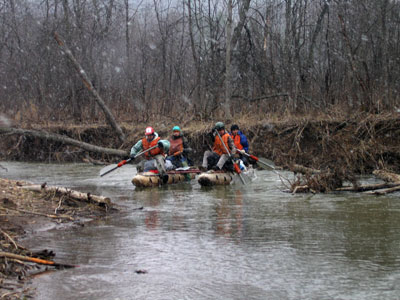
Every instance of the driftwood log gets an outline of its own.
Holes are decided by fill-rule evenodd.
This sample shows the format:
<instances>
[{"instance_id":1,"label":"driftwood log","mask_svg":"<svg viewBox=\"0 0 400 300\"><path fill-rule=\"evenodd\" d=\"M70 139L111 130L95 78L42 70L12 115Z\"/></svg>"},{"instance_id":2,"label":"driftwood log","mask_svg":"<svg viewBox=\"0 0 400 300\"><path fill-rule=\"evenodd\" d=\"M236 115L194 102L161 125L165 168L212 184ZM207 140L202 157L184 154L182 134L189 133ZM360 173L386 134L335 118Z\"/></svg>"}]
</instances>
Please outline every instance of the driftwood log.
<instances>
[{"instance_id":1,"label":"driftwood log","mask_svg":"<svg viewBox=\"0 0 400 300\"><path fill-rule=\"evenodd\" d=\"M382 195L398 191L400 190L400 175L395 173L390 172L385 170L376 170L372 173L379 178L389 183L391 183L396 186L391 187L387 187L387 188L370 191L364 192L367 194Z\"/></svg>"},{"instance_id":2,"label":"driftwood log","mask_svg":"<svg viewBox=\"0 0 400 300\"><path fill-rule=\"evenodd\" d=\"M395 173L390 172L385 170L374 170L373 173L375 176L385 181L386 182L391 182L396 183L396 182L400 184L400 175Z\"/></svg>"},{"instance_id":3,"label":"driftwood log","mask_svg":"<svg viewBox=\"0 0 400 300\"><path fill-rule=\"evenodd\" d=\"M365 185L360 186L344 187L336 189L336 191L347 191L362 192L366 194L377 195L382 195L398 191L400 190L400 175L384 170L376 170L372 173L377 177L385 181L385 183Z\"/></svg>"},{"instance_id":4,"label":"driftwood log","mask_svg":"<svg viewBox=\"0 0 400 300\"><path fill-rule=\"evenodd\" d=\"M351 186L338 188L334 191L345 191L362 192L371 191L375 190L382 189L392 188L400 185L400 183L382 183L378 184L374 184L357 186Z\"/></svg>"},{"instance_id":5,"label":"driftwood log","mask_svg":"<svg viewBox=\"0 0 400 300\"><path fill-rule=\"evenodd\" d=\"M397 186L391 188L375 190L371 191L364 192L367 194L382 195L398 191L400 190L400 181Z\"/></svg>"},{"instance_id":6,"label":"driftwood log","mask_svg":"<svg viewBox=\"0 0 400 300\"><path fill-rule=\"evenodd\" d=\"M57 193L68 196L74 199L85 201L87 202L96 204L100 206L104 206L108 207L111 206L111 202L109 198L101 196L95 195L93 195L89 193L85 193L77 191L62 187L51 186L39 185L27 185L29 186L24 186L20 187L20 188L32 191L39 192L50 192Z\"/></svg>"}]
</instances>

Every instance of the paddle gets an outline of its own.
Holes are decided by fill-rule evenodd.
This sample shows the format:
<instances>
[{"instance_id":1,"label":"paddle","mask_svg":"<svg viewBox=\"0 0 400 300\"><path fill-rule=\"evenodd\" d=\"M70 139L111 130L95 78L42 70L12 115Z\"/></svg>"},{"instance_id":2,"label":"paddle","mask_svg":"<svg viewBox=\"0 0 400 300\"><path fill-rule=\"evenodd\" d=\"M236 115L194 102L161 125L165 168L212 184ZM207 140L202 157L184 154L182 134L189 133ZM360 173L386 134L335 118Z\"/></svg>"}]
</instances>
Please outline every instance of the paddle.
<instances>
[{"instance_id":1,"label":"paddle","mask_svg":"<svg viewBox=\"0 0 400 300\"><path fill-rule=\"evenodd\" d=\"M253 155L249 154L245 152L244 153L240 153L245 155L251 158L257 162L260 163L261 167L268 170L275 170L275 166L273 162L270 160L264 158L260 158Z\"/></svg>"},{"instance_id":2,"label":"paddle","mask_svg":"<svg viewBox=\"0 0 400 300\"><path fill-rule=\"evenodd\" d=\"M252 155L249 154L245 152L241 154L243 154L251 158L259 163L262 168L266 170L271 170L276 174L281 177L281 176L275 169L275 165L273 161L263 158L259 158L253 155Z\"/></svg>"},{"instance_id":3,"label":"paddle","mask_svg":"<svg viewBox=\"0 0 400 300\"><path fill-rule=\"evenodd\" d=\"M243 184L246 185L246 183L241 173L240 167L239 166L237 162L235 162L230 152L227 148L218 131L217 129L216 132L223 146L234 166L235 171L239 176Z\"/></svg>"},{"instance_id":4,"label":"paddle","mask_svg":"<svg viewBox=\"0 0 400 300\"><path fill-rule=\"evenodd\" d=\"M103 176L111 172L133 160L139 156L159 146L157 145L154 146L150 148L145 150L138 153L132 158L127 159L122 161L117 164L110 165L103 168L100 172L100 176Z\"/></svg>"}]
</instances>

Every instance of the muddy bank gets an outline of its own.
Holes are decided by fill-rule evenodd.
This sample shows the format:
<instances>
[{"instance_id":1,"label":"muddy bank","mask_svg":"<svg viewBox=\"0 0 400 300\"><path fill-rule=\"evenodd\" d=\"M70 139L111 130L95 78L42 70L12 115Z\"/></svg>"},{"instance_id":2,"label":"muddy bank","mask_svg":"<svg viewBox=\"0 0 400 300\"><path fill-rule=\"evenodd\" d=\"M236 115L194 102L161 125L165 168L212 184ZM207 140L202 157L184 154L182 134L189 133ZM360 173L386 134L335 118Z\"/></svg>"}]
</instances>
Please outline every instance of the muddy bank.
<instances>
[{"instance_id":1,"label":"muddy bank","mask_svg":"<svg viewBox=\"0 0 400 300\"><path fill-rule=\"evenodd\" d=\"M57 227L61 229L73 226L83 226L88 221L104 217L117 211L112 205L100 205L86 201L78 200L66 194L60 194L56 192L35 192L27 190L23 186L31 186L29 182L17 181L0 178L0 249L1 253L0 260L0 297L6 299L20 299L34 295L34 291L29 288L29 277L49 269L68 267L68 262L62 263L58 262L54 265L46 265L41 261L37 263L28 262L24 260L34 258L52 262L57 260L56 254L50 249L45 249L34 253L22 246L19 241L25 237L34 235L38 230L46 230Z\"/></svg>"},{"instance_id":2,"label":"muddy bank","mask_svg":"<svg viewBox=\"0 0 400 300\"><path fill-rule=\"evenodd\" d=\"M350 118L338 118L334 119L324 118L299 118L295 120L278 121L262 120L240 120L238 123L241 129L248 137L252 154L265 157L272 160L278 165L289 168L294 164L299 164L312 168L323 170L334 170L338 172L350 174L368 174L378 168L385 168L397 173L400 172L400 118L396 115L361 115ZM3 136L0 146L1 153L0 159L7 160L62 162L75 162L80 161L95 162L113 162L122 158L96 153L90 153L79 148L30 137L11 136ZM136 126L129 124L122 124L123 131L128 136L124 143L120 144L117 137L107 125L75 126L34 126L37 128L64 135L89 143L101 146L120 149L128 151L135 142L143 136L144 128L149 124L143 124ZM191 158L198 164L207 146L204 142L206 133L211 129L213 123L189 122L181 125L194 151ZM167 138L174 123L163 122L158 124L152 124L162 138ZM231 124L225 124L229 130Z\"/></svg>"}]
</instances>

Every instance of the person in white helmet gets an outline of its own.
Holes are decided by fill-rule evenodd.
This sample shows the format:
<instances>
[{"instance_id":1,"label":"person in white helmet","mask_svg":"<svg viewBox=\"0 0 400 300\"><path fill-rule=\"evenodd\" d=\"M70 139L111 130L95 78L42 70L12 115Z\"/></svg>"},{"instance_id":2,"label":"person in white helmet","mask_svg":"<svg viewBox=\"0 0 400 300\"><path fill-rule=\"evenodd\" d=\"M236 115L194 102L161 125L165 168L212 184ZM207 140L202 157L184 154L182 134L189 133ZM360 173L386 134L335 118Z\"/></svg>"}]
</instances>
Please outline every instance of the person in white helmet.
<instances>
[{"instance_id":1,"label":"person in white helmet","mask_svg":"<svg viewBox=\"0 0 400 300\"><path fill-rule=\"evenodd\" d=\"M134 158L136 154L144 150L146 150L154 146L158 146L144 154L145 160L141 161L137 166L137 172L144 172L157 169L161 178L164 183L168 181L168 175L166 174L165 161L165 154L168 153L170 145L169 141L165 140L161 140L159 136L152 127L147 127L145 130L145 137L137 142L131 149L130 156L132 158Z\"/></svg>"}]
</instances>

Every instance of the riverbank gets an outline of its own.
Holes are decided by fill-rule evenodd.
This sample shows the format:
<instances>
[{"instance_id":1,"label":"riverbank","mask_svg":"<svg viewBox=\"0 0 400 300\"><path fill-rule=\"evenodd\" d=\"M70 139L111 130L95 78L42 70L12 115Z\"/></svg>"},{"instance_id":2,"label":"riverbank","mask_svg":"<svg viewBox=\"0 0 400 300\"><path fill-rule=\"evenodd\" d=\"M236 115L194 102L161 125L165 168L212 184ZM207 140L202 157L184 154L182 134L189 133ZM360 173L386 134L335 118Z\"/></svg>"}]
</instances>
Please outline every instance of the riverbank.
<instances>
[{"instance_id":1,"label":"riverbank","mask_svg":"<svg viewBox=\"0 0 400 300\"><path fill-rule=\"evenodd\" d=\"M235 121L248 138L250 145L250 152L255 155L265 157L273 161L278 165L288 169L297 164L312 168L348 176L355 174L369 174L376 169L387 169L396 173L400 173L400 119L398 114L373 115L369 114L341 115L299 116L272 116L264 118L245 116L241 119ZM118 161L122 158L100 153L89 152L77 147L47 140L20 135L4 135L0 145L0 159L7 160L53 162L79 162L106 163ZM123 150L127 153L136 142L143 137L145 126L152 125L162 138L167 138L171 133L172 127L177 124L170 120L160 120L153 124L120 124L127 137L123 143L119 142L117 137L110 127L104 124L79 125L75 124L47 124L29 125L30 129L42 130L70 137L83 142L99 146ZM191 146L194 150L192 157L196 164L200 163L204 151L208 149L205 143L205 136L211 129L215 122L201 122L192 120L179 124L187 137ZM228 131L233 122L225 124Z\"/></svg>"},{"instance_id":2,"label":"riverbank","mask_svg":"<svg viewBox=\"0 0 400 300\"><path fill-rule=\"evenodd\" d=\"M53 253L52 249L45 249L34 253L19 244L19 240L25 237L33 236L37 231L55 228L63 229L72 226L83 226L88 221L104 217L116 211L111 205L99 205L93 202L78 200L65 194L30 191L23 187L32 185L28 182L11 180L0 177L0 234L0 247L3 254L15 254L25 257L56 261L56 266L61 267L69 262L57 262L57 253ZM2 256L0 260L0 299L21 299L32 296L34 292L29 287L29 277L53 267L35 263L25 262L17 258L9 258Z\"/></svg>"}]
</instances>

